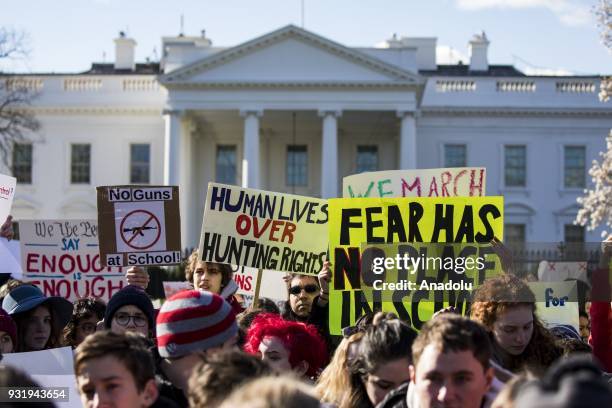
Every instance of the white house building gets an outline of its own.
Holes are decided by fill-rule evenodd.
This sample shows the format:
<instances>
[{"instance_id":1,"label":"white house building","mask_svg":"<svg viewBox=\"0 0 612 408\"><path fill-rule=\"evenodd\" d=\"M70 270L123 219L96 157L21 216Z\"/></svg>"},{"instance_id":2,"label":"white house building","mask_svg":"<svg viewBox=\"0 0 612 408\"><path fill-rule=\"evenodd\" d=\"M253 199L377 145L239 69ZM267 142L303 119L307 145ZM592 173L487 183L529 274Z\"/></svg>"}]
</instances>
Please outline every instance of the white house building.
<instances>
[{"instance_id":1,"label":"white house building","mask_svg":"<svg viewBox=\"0 0 612 408\"><path fill-rule=\"evenodd\" d=\"M181 193L181 218L184 247L198 245L207 182L216 181L297 194L327 197L339 196L342 177L365 170L474 166L487 167L487 195L505 195L506 239L527 241L598 240L600 236L571 225L578 209L576 199L589 183L588 167L605 147L605 137L612 126L612 109L597 99L600 77L529 77L511 66L489 64L487 53L489 42L483 33L470 40L470 61L457 65L439 65L436 61L436 38L391 38L384 48L352 48L291 25L233 47L217 48L207 37L163 37L163 57L159 63L135 63L134 58L135 41L122 35L116 39L115 63L93 65L89 71L76 74L34 74L9 76L6 81L26 86L39 93L32 106L42 126L31 144L16 145L12 167L19 180L13 212L16 218L79 218L96 216L95 186L135 183L179 184Z\"/></svg>"}]
</instances>

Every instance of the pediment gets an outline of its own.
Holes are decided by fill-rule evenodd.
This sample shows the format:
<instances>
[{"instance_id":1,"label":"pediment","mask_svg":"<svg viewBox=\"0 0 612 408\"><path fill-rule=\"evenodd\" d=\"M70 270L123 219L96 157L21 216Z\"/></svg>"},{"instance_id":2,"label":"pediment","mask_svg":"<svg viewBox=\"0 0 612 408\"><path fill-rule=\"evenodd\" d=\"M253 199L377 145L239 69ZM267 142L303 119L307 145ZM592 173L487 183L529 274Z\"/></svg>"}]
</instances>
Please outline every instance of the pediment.
<instances>
[{"instance_id":1,"label":"pediment","mask_svg":"<svg viewBox=\"0 0 612 408\"><path fill-rule=\"evenodd\" d=\"M535 209L531 206L527 204L518 202L513 202L505 204L505 211L504 211L506 215L528 215L530 216L536 213Z\"/></svg>"},{"instance_id":2,"label":"pediment","mask_svg":"<svg viewBox=\"0 0 612 408\"><path fill-rule=\"evenodd\" d=\"M339 44L295 26L288 26L281 29L232 48L223 51L175 70L160 77L160 82L167 86L191 84L257 83L266 84L276 83L299 84L317 83L322 85L335 83L392 84L416 85L425 82L419 75L406 71L354 49Z\"/></svg>"}]
</instances>

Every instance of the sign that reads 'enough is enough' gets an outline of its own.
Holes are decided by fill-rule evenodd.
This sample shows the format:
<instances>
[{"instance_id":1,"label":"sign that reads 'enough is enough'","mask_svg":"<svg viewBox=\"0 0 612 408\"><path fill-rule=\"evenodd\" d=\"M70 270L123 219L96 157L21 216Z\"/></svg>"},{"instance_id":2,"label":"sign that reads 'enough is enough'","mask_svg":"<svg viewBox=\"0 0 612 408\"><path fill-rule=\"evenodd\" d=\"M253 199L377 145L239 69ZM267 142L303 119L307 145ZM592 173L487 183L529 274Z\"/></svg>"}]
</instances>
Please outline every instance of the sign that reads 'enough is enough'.
<instances>
[{"instance_id":1,"label":"sign that reads 'enough is enough'","mask_svg":"<svg viewBox=\"0 0 612 408\"><path fill-rule=\"evenodd\" d=\"M100 252L102 264L110 266L161 265L177 264L181 262L180 221L178 187L174 186L105 186L97 187L98 199L98 217L100 228Z\"/></svg>"},{"instance_id":2,"label":"sign that reads 'enough is enough'","mask_svg":"<svg viewBox=\"0 0 612 408\"><path fill-rule=\"evenodd\" d=\"M327 201L321 199L242 188L223 184L209 183L207 193L199 252L203 261L224 263L255 268L306 274L315 274L320 271L327 251Z\"/></svg>"}]
</instances>

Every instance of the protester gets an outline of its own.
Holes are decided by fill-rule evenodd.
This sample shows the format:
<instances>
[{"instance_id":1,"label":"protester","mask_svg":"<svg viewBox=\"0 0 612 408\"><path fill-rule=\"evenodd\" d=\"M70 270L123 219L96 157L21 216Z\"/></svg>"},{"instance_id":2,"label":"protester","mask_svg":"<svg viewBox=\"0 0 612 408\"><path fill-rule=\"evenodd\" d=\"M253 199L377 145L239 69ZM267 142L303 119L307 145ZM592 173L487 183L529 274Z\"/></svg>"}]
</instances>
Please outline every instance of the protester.
<instances>
[{"instance_id":1,"label":"protester","mask_svg":"<svg viewBox=\"0 0 612 408\"><path fill-rule=\"evenodd\" d=\"M247 333L246 342L244 348L247 353L257 355L269 364L274 371L280 373L292 371L299 376L303 376L313 379L318 376L320 371L328 361L328 357L325 342L318 332L316 327L299 322L289 321L275 314L262 314L256 317Z\"/></svg>"},{"instance_id":2,"label":"protester","mask_svg":"<svg viewBox=\"0 0 612 408\"><path fill-rule=\"evenodd\" d=\"M40 388L39 384L31 378L28 374L23 372L17 368L7 365L0 365L0 388L2 391L3 396L2 405L3 408L26 408L30 407L43 408L52 408L56 406L53 402L43 402L39 401L35 402L27 402L21 399L15 399L12 403L8 398L7 392L11 389L15 390L18 388Z\"/></svg>"},{"instance_id":3,"label":"protester","mask_svg":"<svg viewBox=\"0 0 612 408\"><path fill-rule=\"evenodd\" d=\"M201 360L203 356L210 356L223 351L230 351L236 349L238 328L232 308L224 299L217 295L206 291L191 290L177 293L164 302L157 317L157 351L158 355L157 368L159 379L163 383L162 394L172 399L181 406L187 406L188 380L194 368Z\"/></svg>"},{"instance_id":4,"label":"protester","mask_svg":"<svg viewBox=\"0 0 612 408\"><path fill-rule=\"evenodd\" d=\"M521 388L525 384L529 381L533 380L533 376L532 376L527 373L518 375L511 379L499 393L491 405L491 408L514 408L515 406L516 399Z\"/></svg>"},{"instance_id":5,"label":"protester","mask_svg":"<svg viewBox=\"0 0 612 408\"><path fill-rule=\"evenodd\" d=\"M399 320L395 315L379 313L374 318L372 326L367 329L363 338L360 342L357 356L350 366L351 374L348 395L344 400L340 408L350 408L373 407L382 401L388 393L410 379L409 367L412 362L411 346L417 335L413 329Z\"/></svg>"},{"instance_id":6,"label":"protester","mask_svg":"<svg viewBox=\"0 0 612 408\"><path fill-rule=\"evenodd\" d=\"M242 349L246 340L246 334L252 323L257 316L264 313L280 314L280 310L272 300L266 298L262 298L263 302L258 302L260 307L256 308L252 306L248 308L237 316L239 329L239 335L238 346Z\"/></svg>"},{"instance_id":7,"label":"protester","mask_svg":"<svg viewBox=\"0 0 612 408\"><path fill-rule=\"evenodd\" d=\"M189 378L189 407L194 408L213 408L218 407L229 394L246 382L268 375L272 375L272 371L268 364L260 359L240 351L232 351L216 354L199 362Z\"/></svg>"},{"instance_id":8,"label":"protester","mask_svg":"<svg viewBox=\"0 0 612 408\"><path fill-rule=\"evenodd\" d=\"M590 327L590 322L589 315L585 312L580 310L579 315L579 327L580 335L582 339L584 342L588 342L589 337L591 328Z\"/></svg>"},{"instance_id":9,"label":"protester","mask_svg":"<svg viewBox=\"0 0 612 408\"><path fill-rule=\"evenodd\" d=\"M140 333L146 337L152 339L154 338L154 310L153 305L149 297L143 289L137 286L128 285L117 292L111 297L106 308L104 319L104 326L117 334L129 331Z\"/></svg>"},{"instance_id":10,"label":"protester","mask_svg":"<svg viewBox=\"0 0 612 408\"><path fill-rule=\"evenodd\" d=\"M317 381L315 390L319 398L322 402L331 404L334 406L342 406L345 400L348 396L347 392L350 388L350 374L349 367L357 356L359 345L365 334L363 331L358 331L348 337L344 337L335 351L331 361L323 371Z\"/></svg>"},{"instance_id":11,"label":"protester","mask_svg":"<svg viewBox=\"0 0 612 408\"><path fill-rule=\"evenodd\" d=\"M5 310L0 308L0 354L5 354L14 352L15 347L17 344L17 328L15 323Z\"/></svg>"},{"instance_id":12,"label":"protester","mask_svg":"<svg viewBox=\"0 0 612 408\"><path fill-rule=\"evenodd\" d=\"M32 285L26 284L14 288L3 300L2 307L13 319L17 327L17 344L14 348L15 352L37 351L61 346L61 332L69 320L72 313L72 303L62 297L45 297L39 288Z\"/></svg>"},{"instance_id":13,"label":"protester","mask_svg":"<svg viewBox=\"0 0 612 408\"><path fill-rule=\"evenodd\" d=\"M290 407L309 408L321 408L320 404L311 386L292 378L286 377L263 377L256 380L252 381L237 389L221 404L220 408L286 408Z\"/></svg>"},{"instance_id":14,"label":"protester","mask_svg":"<svg viewBox=\"0 0 612 408\"><path fill-rule=\"evenodd\" d=\"M76 348L86 337L95 332L98 322L103 320L105 314L106 306L102 301L94 298L84 298L76 301L73 306L73 315L63 331L64 344Z\"/></svg>"},{"instance_id":15,"label":"protester","mask_svg":"<svg viewBox=\"0 0 612 408\"><path fill-rule=\"evenodd\" d=\"M131 332L117 333L110 331L100 331L86 338L76 349L74 365L78 389L84 407L111 406L117 408L176 407L174 403L159 396L158 389L155 380L155 369L153 360L147 348L147 342L140 334Z\"/></svg>"},{"instance_id":16,"label":"protester","mask_svg":"<svg viewBox=\"0 0 612 408\"><path fill-rule=\"evenodd\" d=\"M8 293L17 287L28 283L15 279L9 279L1 286L0 287L0 303L8 294Z\"/></svg>"},{"instance_id":17,"label":"protester","mask_svg":"<svg viewBox=\"0 0 612 408\"><path fill-rule=\"evenodd\" d=\"M484 325L488 331L493 348L493 360L502 367L512 372L516 372L528 367L536 372L543 372L558 358L562 355L562 351L555 343L555 339L538 318L535 311L535 296L527 284L514 275L505 275L488 279L474 291L470 317Z\"/></svg>"},{"instance_id":18,"label":"protester","mask_svg":"<svg viewBox=\"0 0 612 408\"><path fill-rule=\"evenodd\" d=\"M575 356L555 363L541 380L532 381L520 388L514 406L518 408L534 408L538 407L555 408L607 407L612 407L612 390L602 376L601 370L585 356Z\"/></svg>"},{"instance_id":19,"label":"protester","mask_svg":"<svg viewBox=\"0 0 612 408\"><path fill-rule=\"evenodd\" d=\"M610 268L612 257L612 234L602 244L602 254L599 267L592 273L592 293L591 297L592 301L589 310L591 330L589 342L593 350L593 356L599 361L605 372L612 372L612 302L612 289L610 285L610 277L612 274Z\"/></svg>"},{"instance_id":20,"label":"protester","mask_svg":"<svg viewBox=\"0 0 612 408\"><path fill-rule=\"evenodd\" d=\"M494 376L494 372L489 362L492 354L488 334L482 326L472 320L453 314L444 314L424 324L412 347L413 362L410 368L410 382L391 392L379 407L384 408L426 408L443 406L467 408L475 408L488 407L490 403L486 395Z\"/></svg>"}]
</instances>

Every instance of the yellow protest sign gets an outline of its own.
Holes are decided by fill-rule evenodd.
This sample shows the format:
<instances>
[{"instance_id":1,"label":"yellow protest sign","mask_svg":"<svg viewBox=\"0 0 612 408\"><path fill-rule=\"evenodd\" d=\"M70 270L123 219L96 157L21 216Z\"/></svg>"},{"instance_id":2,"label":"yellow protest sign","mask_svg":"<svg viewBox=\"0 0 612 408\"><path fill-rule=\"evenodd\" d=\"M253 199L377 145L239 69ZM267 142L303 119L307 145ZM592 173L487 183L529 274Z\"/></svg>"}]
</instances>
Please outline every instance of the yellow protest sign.
<instances>
[{"instance_id":1,"label":"yellow protest sign","mask_svg":"<svg viewBox=\"0 0 612 408\"><path fill-rule=\"evenodd\" d=\"M329 325L331 334L340 334L341 328L351 325L363 313L378 310L393 312L418 329L437 310L460 301L465 306L466 297L456 295L472 289L468 284L479 285L485 278L495 275L500 269L499 261L491 247L476 244L488 244L492 239L503 235L503 197L455 197L451 198L374 198L330 199L328 208L330 257L333 267L333 278L330 287L330 306ZM384 258L385 279L376 279L376 258ZM462 258L465 266L471 259L469 270L458 273L456 258ZM439 263L428 263L430 257L441 258ZM400 260L413 262L412 268L408 265L399 265ZM414 265L416 258L423 258L424 265ZM427 243L438 243L428 249ZM389 246L394 243L406 243L403 245ZM456 245L459 243L474 243L471 245ZM451 259L451 264L446 264L447 258Z\"/></svg>"}]
</instances>

